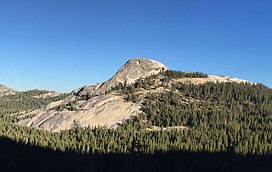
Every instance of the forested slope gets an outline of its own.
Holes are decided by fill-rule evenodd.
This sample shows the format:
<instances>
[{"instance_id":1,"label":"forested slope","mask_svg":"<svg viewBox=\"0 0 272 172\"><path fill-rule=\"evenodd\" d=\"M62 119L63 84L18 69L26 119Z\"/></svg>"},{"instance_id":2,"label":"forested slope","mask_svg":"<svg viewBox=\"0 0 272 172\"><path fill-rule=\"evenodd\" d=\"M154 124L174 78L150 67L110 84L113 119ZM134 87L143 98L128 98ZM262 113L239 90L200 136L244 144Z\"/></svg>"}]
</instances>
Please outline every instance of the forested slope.
<instances>
[{"instance_id":1,"label":"forested slope","mask_svg":"<svg viewBox=\"0 0 272 172\"><path fill-rule=\"evenodd\" d=\"M12 114L16 115L15 116L21 112L24 112L37 109L42 107L54 101L60 100L66 97L68 95L66 94L56 94L55 96L44 98L38 96L41 96L52 92L45 90L32 90L28 91L22 92L17 92L14 94L2 96L0 98L0 118L8 118Z\"/></svg>"}]
</instances>

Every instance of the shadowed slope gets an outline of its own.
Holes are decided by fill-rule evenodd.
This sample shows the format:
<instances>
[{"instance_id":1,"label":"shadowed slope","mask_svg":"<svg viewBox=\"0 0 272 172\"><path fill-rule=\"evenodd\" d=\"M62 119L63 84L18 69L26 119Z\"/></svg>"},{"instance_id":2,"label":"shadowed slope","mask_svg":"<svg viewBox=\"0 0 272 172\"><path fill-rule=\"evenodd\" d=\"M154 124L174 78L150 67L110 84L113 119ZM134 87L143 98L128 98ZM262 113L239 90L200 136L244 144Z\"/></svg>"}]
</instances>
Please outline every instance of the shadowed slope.
<instances>
[{"instance_id":1,"label":"shadowed slope","mask_svg":"<svg viewBox=\"0 0 272 172\"><path fill-rule=\"evenodd\" d=\"M0 138L0 170L5 172L10 171L18 172L31 171L37 171L41 172L52 171L63 171L67 172L72 171L79 171L83 172L87 171L98 172L108 171L117 172L125 172L129 171L134 172L147 172L154 171L158 172L173 171L196 172L200 171L205 172L230 172L228 171L237 172L267 172L272 171L272 156L242 156L237 154L225 152L217 153L195 152L179 152L157 153L151 155L137 154L108 154L86 155L78 154L80 153L65 151L67 152L54 151L28 145L17 143L5 138Z\"/></svg>"}]
</instances>

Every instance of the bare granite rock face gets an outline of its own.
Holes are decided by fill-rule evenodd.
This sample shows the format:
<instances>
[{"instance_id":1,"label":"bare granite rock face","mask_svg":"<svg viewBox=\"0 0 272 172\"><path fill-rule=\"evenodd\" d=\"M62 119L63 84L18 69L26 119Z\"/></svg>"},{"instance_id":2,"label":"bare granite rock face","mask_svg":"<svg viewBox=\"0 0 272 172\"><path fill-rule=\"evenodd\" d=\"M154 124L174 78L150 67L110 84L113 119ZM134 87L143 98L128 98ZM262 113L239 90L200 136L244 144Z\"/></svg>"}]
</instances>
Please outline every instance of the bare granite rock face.
<instances>
[{"instance_id":1,"label":"bare granite rock face","mask_svg":"<svg viewBox=\"0 0 272 172\"><path fill-rule=\"evenodd\" d=\"M85 86L73 91L72 94L63 100L51 103L46 107L34 111L24 116L35 116L26 119L19 122L19 124L29 126L29 127L40 128L54 132L58 132L76 127L97 126L104 126L113 128L127 119L140 113L141 104L139 103L126 102L123 97L113 92L106 95L102 94L121 83L125 83L130 84L142 77L142 78L158 73L163 70L167 70L169 68L158 62L153 60L142 58L129 60L123 67L121 67L114 76L107 81L93 86ZM69 110L66 108L62 109L58 108L65 105L73 103L73 110ZM83 96L89 95L95 96L86 100L77 99Z\"/></svg>"},{"instance_id":2,"label":"bare granite rock face","mask_svg":"<svg viewBox=\"0 0 272 172\"><path fill-rule=\"evenodd\" d=\"M108 95L98 96L86 101L79 102L80 109L74 111L70 111L66 109L59 111L51 108L57 105L61 104L61 102L56 103L56 102L50 104L45 108L37 110L32 113L38 114L31 118L20 121L19 124L24 125L31 127L38 128L42 128L49 131L55 132L59 132L65 130L71 129L75 127L83 127L92 126L90 127L99 126L104 126L114 128L120 123L124 120L136 115L140 112L140 106L141 105L129 102L125 102L122 97L112 94L106 94Z\"/></svg>"},{"instance_id":3,"label":"bare granite rock face","mask_svg":"<svg viewBox=\"0 0 272 172\"><path fill-rule=\"evenodd\" d=\"M6 85L1 85L0 83L0 96L8 95L13 94L17 93L16 92L16 91L12 89L5 86Z\"/></svg>"},{"instance_id":4,"label":"bare granite rock face","mask_svg":"<svg viewBox=\"0 0 272 172\"><path fill-rule=\"evenodd\" d=\"M256 84L256 83L241 79L233 77L225 76L210 75L209 74L207 78L181 78L176 80L182 83L186 83L195 84L195 85L207 83L207 82L222 83L230 82L235 83L241 83Z\"/></svg>"},{"instance_id":5,"label":"bare granite rock face","mask_svg":"<svg viewBox=\"0 0 272 172\"><path fill-rule=\"evenodd\" d=\"M129 84L133 83L140 78L144 78L153 74L157 74L161 71L169 69L164 65L159 62L150 59L142 58L135 58L137 59L132 59L126 62L117 72L114 76L107 81L103 83L98 84L94 86L85 86L75 90L72 93L75 95L80 96L85 95L88 93L96 95L102 93L103 93L109 90L113 87L116 86L121 83L123 84L125 83Z\"/></svg>"},{"instance_id":6,"label":"bare granite rock face","mask_svg":"<svg viewBox=\"0 0 272 172\"><path fill-rule=\"evenodd\" d=\"M97 90L99 92L104 92L117 85L120 83L125 83L129 84L133 83L138 79L141 77L144 78L153 74L157 74L161 71L163 70L167 70L168 68L162 64L156 61L148 59L142 58L138 58L140 59L133 59L128 61L124 66L120 68L116 74L110 79L104 83L99 86Z\"/></svg>"}]
</instances>

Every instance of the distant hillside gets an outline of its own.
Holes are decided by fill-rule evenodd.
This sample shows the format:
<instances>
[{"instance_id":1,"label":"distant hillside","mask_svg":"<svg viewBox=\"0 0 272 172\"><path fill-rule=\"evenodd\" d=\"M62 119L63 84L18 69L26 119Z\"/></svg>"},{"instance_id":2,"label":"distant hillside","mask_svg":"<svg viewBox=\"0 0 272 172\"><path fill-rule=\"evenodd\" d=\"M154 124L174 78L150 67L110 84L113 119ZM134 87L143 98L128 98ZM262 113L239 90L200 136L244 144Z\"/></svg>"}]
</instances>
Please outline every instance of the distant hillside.
<instances>
[{"instance_id":1,"label":"distant hillside","mask_svg":"<svg viewBox=\"0 0 272 172\"><path fill-rule=\"evenodd\" d=\"M7 87L8 86L2 85L0 83L0 96L8 95L13 94L16 92L16 91L12 89Z\"/></svg>"},{"instance_id":2,"label":"distant hillside","mask_svg":"<svg viewBox=\"0 0 272 172\"><path fill-rule=\"evenodd\" d=\"M19 92L14 92L11 94L7 94L0 96L0 117L8 118L12 116L16 116L20 114L24 114L28 112L45 106L51 102L59 100L64 98L68 95L66 94L59 94L55 92L44 90L29 90L31 91ZM22 118L19 118L15 120L18 120Z\"/></svg>"}]
</instances>

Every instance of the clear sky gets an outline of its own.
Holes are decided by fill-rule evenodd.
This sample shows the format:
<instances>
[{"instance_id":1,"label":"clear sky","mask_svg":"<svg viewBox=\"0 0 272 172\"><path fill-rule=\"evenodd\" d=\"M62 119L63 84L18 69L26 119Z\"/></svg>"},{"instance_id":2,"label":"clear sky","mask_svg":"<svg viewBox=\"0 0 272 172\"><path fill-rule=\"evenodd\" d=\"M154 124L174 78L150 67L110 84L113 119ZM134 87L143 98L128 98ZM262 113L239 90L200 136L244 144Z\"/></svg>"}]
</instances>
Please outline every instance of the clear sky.
<instances>
[{"instance_id":1,"label":"clear sky","mask_svg":"<svg viewBox=\"0 0 272 172\"><path fill-rule=\"evenodd\" d=\"M147 57L161 62L172 69L186 71L199 71L211 74L227 75L262 83L272 88L272 0L113 0L0 0L0 83L18 90L39 89L46 89L67 92L86 84L94 84L109 79L128 59L136 57Z\"/></svg>"}]
</instances>

